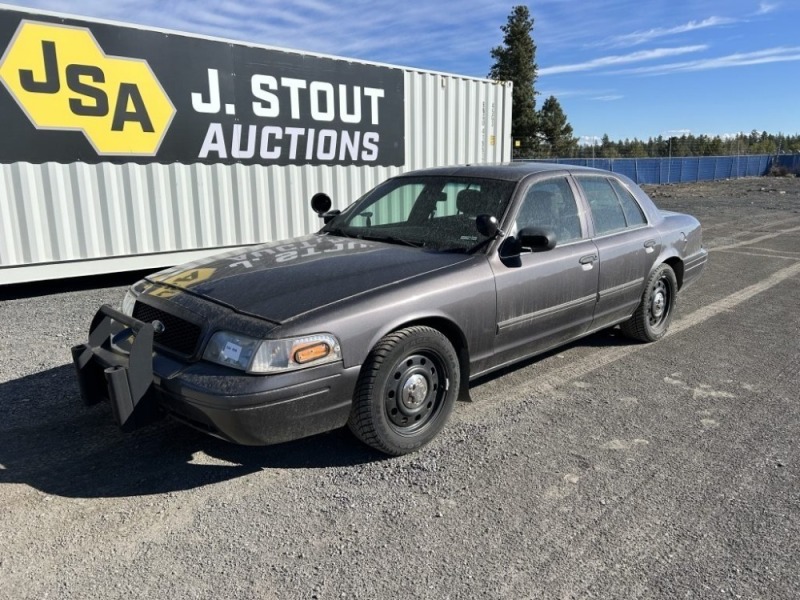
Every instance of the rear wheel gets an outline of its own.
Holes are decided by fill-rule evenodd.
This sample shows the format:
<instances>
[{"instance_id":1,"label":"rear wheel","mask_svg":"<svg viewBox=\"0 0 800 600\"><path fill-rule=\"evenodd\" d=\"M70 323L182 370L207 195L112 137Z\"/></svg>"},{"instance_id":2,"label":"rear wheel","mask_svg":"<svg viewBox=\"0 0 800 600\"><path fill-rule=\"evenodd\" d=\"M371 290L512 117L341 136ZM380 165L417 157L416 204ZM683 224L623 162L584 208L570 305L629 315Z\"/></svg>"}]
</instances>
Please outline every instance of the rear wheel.
<instances>
[{"instance_id":1,"label":"rear wheel","mask_svg":"<svg viewBox=\"0 0 800 600\"><path fill-rule=\"evenodd\" d=\"M628 337L646 342L651 342L659 340L665 335L672 320L677 294L677 280L674 271L668 264L664 263L654 270L647 282L639 305L631 318L621 325L622 332Z\"/></svg>"},{"instance_id":2,"label":"rear wheel","mask_svg":"<svg viewBox=\"0 0 800 600\"><path fill-rule=\"evenodd\" d=\"M387 454L400 455L415 451L435 437L443 427L454 405L459 390L460 370L457 356L451 343L442 333L430 327L413 326L388 334L371 351L360 374L348 425L352 432L366 444Z\"/></svg>"}]
</instances>

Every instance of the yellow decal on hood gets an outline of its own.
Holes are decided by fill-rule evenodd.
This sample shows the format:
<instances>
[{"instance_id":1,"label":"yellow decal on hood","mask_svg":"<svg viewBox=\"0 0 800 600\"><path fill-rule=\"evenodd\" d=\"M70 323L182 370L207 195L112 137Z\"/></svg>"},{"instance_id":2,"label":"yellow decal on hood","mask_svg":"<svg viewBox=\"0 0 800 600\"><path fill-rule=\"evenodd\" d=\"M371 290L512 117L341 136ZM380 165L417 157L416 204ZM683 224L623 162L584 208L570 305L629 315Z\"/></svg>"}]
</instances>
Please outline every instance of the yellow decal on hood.
<instances>
[{"instance_id":1,"label":"yellow decal on hood","mask_svg":"<svg viewBox=\"0 0 800 600\"><path fill-rule=\"evenodd\" d=\"M169 276L159 280L159 283L177 287L184 289L188 289L195 285L207 280L214 274L217 268L192 268ZM171 287L163 287L159 285L156 289L148 292L149 295L164 298L170 298L175 296L181 292Z\"/></svg>"}]
</instances>

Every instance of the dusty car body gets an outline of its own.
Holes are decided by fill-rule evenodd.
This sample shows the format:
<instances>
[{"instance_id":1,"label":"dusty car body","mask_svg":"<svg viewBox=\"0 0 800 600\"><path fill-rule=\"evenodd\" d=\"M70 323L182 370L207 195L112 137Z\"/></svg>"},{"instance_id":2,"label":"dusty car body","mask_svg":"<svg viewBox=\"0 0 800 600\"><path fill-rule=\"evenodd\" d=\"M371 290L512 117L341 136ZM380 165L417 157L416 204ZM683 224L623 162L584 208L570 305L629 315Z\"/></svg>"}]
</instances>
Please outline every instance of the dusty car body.
<instances>
[{"instance_id":1,"label":"dusty car body","mask_svg":"<svg viewBox=\"0 0 800 600\"><path fill-rule=\"evenodd\" d=\"M667 333L678 292L697 280L707 260L699 222L689 215L660 211L640 188L625 177L599 170L540 163L516 163L507 165L441 168L410 172L387 181L342 211L331 211L329 198L317 195L312 203L326 224L317 234L258 246L160 272L132 285L120 311L104 305L91 325L89 342L72 348L83 398L90 403L109 398L117 422L127 430L165 413L213 435L244 445L277 443L348 425L362 441L390 455L411 452L431 440L445 423L457 397L467 397L469 380L615 324L634 340L655 341Z\"/></svg>"}]
</instances>

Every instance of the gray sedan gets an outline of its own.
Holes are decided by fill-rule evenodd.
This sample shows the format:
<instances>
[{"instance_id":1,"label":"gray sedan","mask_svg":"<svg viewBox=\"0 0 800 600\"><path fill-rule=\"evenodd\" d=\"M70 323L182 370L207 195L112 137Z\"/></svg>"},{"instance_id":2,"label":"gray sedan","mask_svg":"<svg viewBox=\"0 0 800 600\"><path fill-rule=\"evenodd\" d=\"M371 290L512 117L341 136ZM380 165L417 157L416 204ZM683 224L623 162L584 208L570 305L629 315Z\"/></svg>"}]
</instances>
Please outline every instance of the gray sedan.
<instances>
[{"instance_id":1,"label":"gray sedan","mask_svg":"<svg viewBox=\"0 0 800 600\"><path fill-rule=\"evenodd\" d=\"M326 223L317 234L253 247L156 273L132 286L119 310L104 305L92 323L88 342L72 349L84 400L89 403L109 399L116 421L130 430L165 414L208 433L238 443L255 445L281 442L348 425L359 439L385 453L399 455L419 449L441 431L458 397L467 398L472 379L613 325L635 341L652 342L667 334L679 292L699 278L707 259L698 221L689 215L660 211L637 185L623 176L592 169L540 163L517 163L508 165L449 167L410 172L386 181L342 211L331 210L331 200L322 193L312 198L312 207Z\"/></svg>"}]
</instances>

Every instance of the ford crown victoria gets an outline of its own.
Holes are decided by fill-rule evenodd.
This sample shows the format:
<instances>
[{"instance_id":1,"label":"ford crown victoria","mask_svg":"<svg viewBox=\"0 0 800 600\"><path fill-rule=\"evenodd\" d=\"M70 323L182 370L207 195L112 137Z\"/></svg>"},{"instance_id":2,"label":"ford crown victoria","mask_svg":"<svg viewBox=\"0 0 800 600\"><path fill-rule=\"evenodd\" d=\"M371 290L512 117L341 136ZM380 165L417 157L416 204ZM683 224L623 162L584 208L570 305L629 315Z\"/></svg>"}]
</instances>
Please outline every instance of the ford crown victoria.
<instances>
[{"instance_id":1,"label":"ford crown victoria","mask_svg":"<svg viewBox=\"0 0 800 600\"><path fill-rule=\"evenodd\" d=\"M698 221L691 216L659 210L642 190L628 178L601 170L542 163L505 164L417 170L389 179L343 210L331 210L331 198L317 193L311 205L325 222L317 233L231 252L150 275L129 288L120 309L102 306L91 326L88 342L72 349L83 398L88 403L109 399L117 423L130 430L165 414L222 439L249 445L279 443L347 425L361 441L387 454L398 455L417 450L441 431L458 398L468 399L469 380L614 325L634 341L653 342L667 334L679 293L699 278L707 259Z\"/></svg>"}]
</instances>

